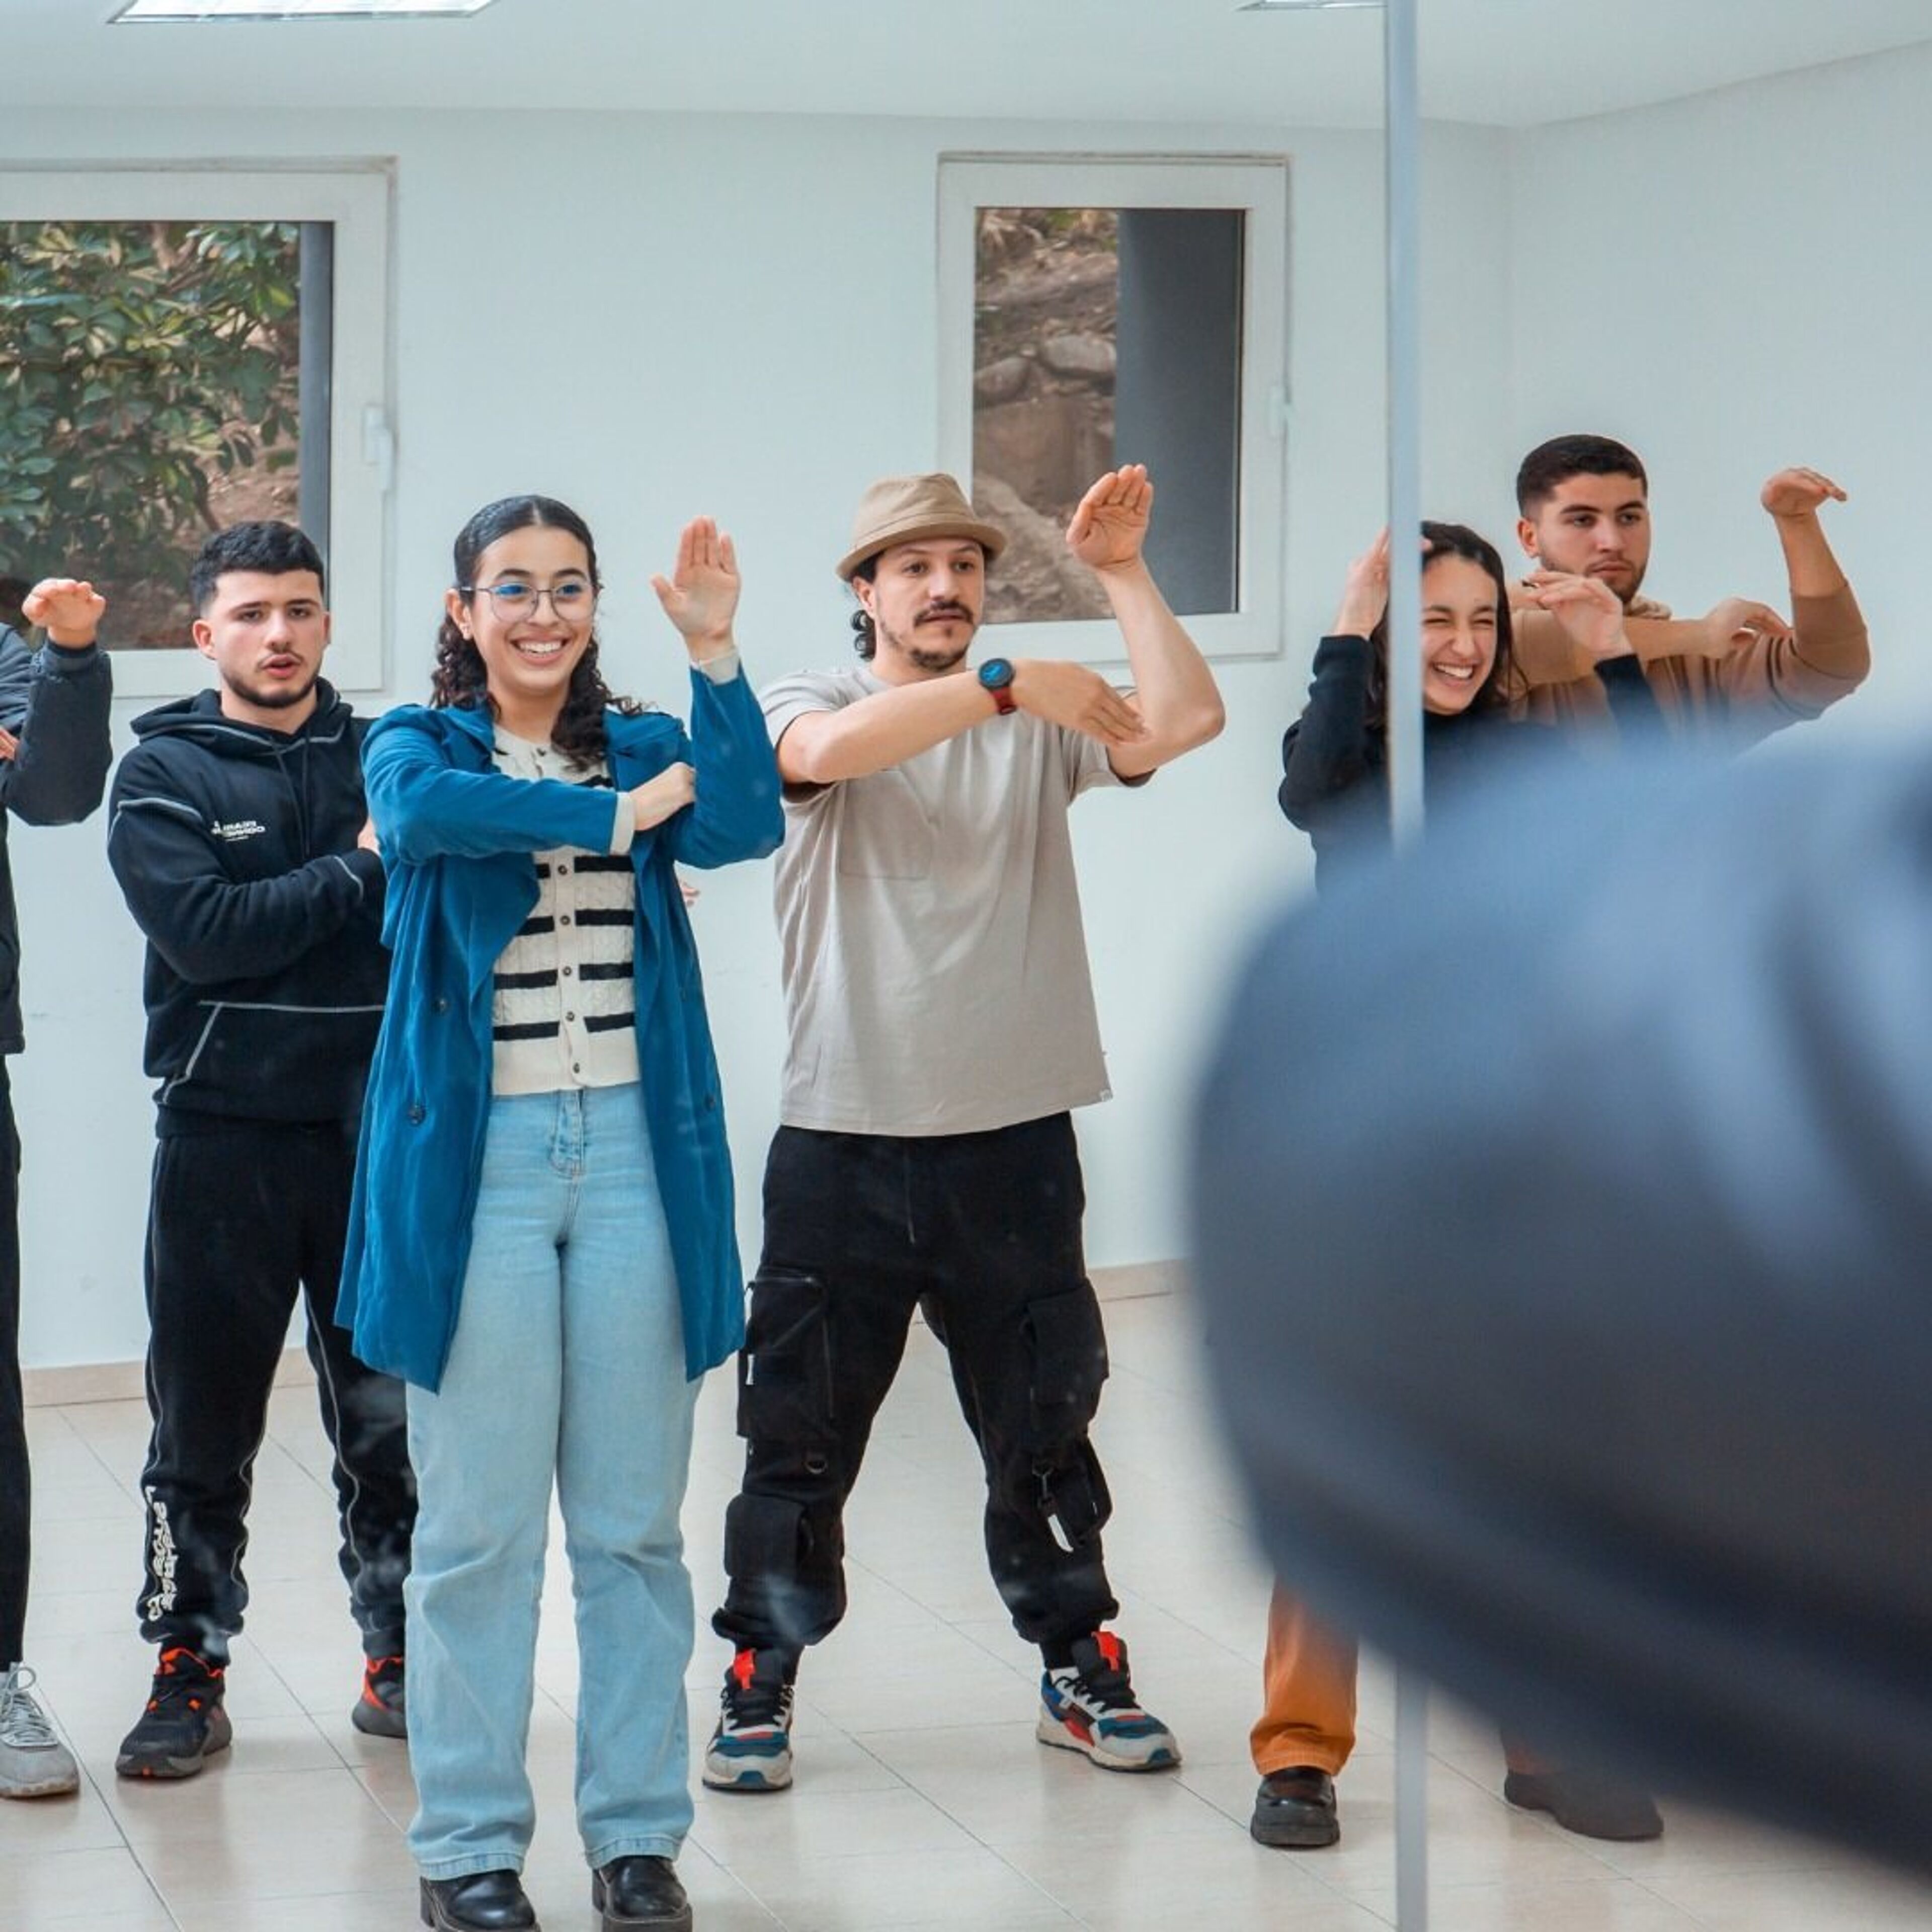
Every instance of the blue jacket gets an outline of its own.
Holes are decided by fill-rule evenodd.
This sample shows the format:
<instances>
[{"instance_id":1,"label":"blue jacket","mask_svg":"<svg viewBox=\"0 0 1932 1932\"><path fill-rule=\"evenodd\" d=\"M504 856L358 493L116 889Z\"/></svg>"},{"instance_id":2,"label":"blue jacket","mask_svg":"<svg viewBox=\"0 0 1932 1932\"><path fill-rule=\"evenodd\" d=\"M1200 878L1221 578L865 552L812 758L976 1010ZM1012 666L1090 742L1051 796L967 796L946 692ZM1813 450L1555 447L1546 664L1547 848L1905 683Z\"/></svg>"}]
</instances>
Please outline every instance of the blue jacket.
<instances>
[{"instance_id":1,"label":"blue jacket","mask_svg":"<svg viewBox=\"0 0 1932 1932\"><path fill-rule=\"evenodd\" d=\"M493 988L496 961L538 897L532 853L558 845L608 850L614 812L610 791L506 776L494 770L492 722L483 710L410 706L394 710L374 723L364 745L366 791L389 872L384 937L392 952L389 1000L370 1074L338 1316L363 1361L433 1390L438 1386L458 1318L491 1096ZM705 868L769 854L783 838L780 781L760 710L743 676L720 685L694 672L692 736L669 715L606 713L612 778L621 792L685 760L696 769L696 802L635 840L635 988L640 1086L679 1280L688 1376L694 1378L734 1352L743 1338L743 1298L724 1120L694 944L672 868L674 862Z\"/></svg>"}]
</instances>

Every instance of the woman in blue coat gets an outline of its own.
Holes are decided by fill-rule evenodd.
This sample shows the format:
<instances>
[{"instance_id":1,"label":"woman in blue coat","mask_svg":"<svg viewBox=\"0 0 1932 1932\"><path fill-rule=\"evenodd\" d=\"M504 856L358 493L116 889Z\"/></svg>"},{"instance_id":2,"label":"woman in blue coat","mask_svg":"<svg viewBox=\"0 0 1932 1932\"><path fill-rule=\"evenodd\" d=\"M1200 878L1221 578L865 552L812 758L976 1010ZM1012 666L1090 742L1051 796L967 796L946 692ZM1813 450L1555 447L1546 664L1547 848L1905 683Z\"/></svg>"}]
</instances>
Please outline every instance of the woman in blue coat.
<instances>
[{"instance_id":1,"label":"woman in blue coat","mask_svg":"<svg viewBox=\"0 0 1932 1932\"><path fill-rule=\"evenodd\" d=\"M782 839L779 781L761 717L731 639L739 584L730 541L703 519L684 531L674 576L653 585L692 658L692 726L610 695L599 674L594 619L601 582L590 531L565 505L529 496L488 505L458 535L430 706L394 710L371 728L364 752L368 802L390 874L385 935L394 955L388 1007L370 1076L341 1307L361 1358L410 1382L410 1442L422 1495L409 1594L410 1749L420 1807L410 1831L425 1924L461 1932L535 1926L519 1878L535 1821L525 1759L550 1493L556 1486L573 1574L581 1666L576 1802L596 1907L606 1928L688 1925L689 1909L671 1865L690 1823L683 1679L694 1626L679 1526L698 1378L739 1345L742 1300L723 1113L694 948L673 864L712 866L768 854Z\"/></svg>"}]
</instances>

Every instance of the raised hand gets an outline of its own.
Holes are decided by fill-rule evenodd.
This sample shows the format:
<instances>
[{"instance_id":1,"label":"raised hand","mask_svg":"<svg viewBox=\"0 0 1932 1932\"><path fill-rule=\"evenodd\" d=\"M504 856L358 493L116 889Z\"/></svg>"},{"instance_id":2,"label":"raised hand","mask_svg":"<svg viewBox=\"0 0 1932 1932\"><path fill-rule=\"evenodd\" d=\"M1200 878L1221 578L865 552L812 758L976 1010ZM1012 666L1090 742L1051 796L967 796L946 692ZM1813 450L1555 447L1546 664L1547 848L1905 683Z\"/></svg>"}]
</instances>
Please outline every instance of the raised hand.
<instances>
[{"instance_id":1,"label":"raised hand","mask_svg":"<svg viewBox=\"0 0 1932 1932\"><path fill-rule=\"evenodd\" d=\"M99 621L107 608L106 601L89 582L48 578L37 583L22 602L22 612L28 622L44 628L52 643L72 649L94 642Z\"/></svg>"},{"instance_id":2,"label":"raised hand","mask_svg":"<svg viewBox=\"0 0 1932 1932\"><path fill-rule=\"evenodd\" d=\"M1826 501L1847 501L1847 493L1829 478L1809 467L1794 466L1781 470L1767 481L1760 493L1761 506L1775 518L1796 518L1814 515Z\"/></svg>"},{"instance_id":3,"label":"raised hand","mask_svg":"<svg viewBox=\"0 0 1932 1932\"><path fill-rule=\"evenodd\" d=\"M1127 567L1138 561L1150 521L1154 492L1145 466L1134 464L1106 473L1091 485L1076 509L1066 533L1066 547L1082 561L1099 573Z\"/></svg>"},{"instance_id":4,"label":"raised hand","mask_svg":"<svg viewBox=\"0 0 1932 1932\"><path fill-rule=\"evenodd\" d=\"M1712 635L1729 648L1750 644L1762 636L1781 640L1790 639L1795 634L1790 622L1769 605L1741 597L1732 597L1720 601L1708 614L1705 621Z\"/></svg>"},{"instance_id":5,"label":"raised hand","mask_svg":"<svg viewBox=\"0 0 1932 1932\"><path fill-rule=\"evenodd\" d=\"M1599 578L1562 572L1540 572L1531 573L1524 580L1531 607L1550 612L1573 643L1598 662L1628 653L1632 648L1624 629L1624 605L1609 584Z\"/></svg>"},{"instance_id":6,"label":"raised hand","mask_svg":"<svg viewBox=\"0 0 1932 1932\"><path fill-rule=\"evenodd\" d=\"M710 518L698 518L687 524L682 532L672 578L653 576L651 584L669 619L680 633L694 658L715 655L730 646L732 622L740 596L740 584L732 541Z\"/></svg>"},{"instance_id":7,"label":"raised hand","mask_svg":"<svg viewBox=\"0 0 1932 1932\"><path fill-rule=\"evenodd\" d=\"M629 790L635 831L644 832L663 822L695 800L694 768L687 762L671 763L658 775Z\"/></svg>"},{"instance_id":8,"label":"raised hand","mask_svg":"<svg viewBox=\"0 0 1932 1932\"><path fill-rule=\"evenodd\" d=\"M1146 728L1137 712L1126 698L1090 668L1063 660L1024 660L1016 662L1010 692L1018 708L1052 723L1081 732L1108 746L1127 746L1146 736Z\"/></svg>"},{"instance_id":9,"label":"raised hand","mask_svg":"<svg viewBox=\"0 0 1932 1932\"><path fill-rule=\"evenodd\" d=\"M1368 550L1354 560L1349 566L1332 635L1368 638L1385 614L1389 598L1390 537L1385 526Z\"/></svg>"}]
</instances>

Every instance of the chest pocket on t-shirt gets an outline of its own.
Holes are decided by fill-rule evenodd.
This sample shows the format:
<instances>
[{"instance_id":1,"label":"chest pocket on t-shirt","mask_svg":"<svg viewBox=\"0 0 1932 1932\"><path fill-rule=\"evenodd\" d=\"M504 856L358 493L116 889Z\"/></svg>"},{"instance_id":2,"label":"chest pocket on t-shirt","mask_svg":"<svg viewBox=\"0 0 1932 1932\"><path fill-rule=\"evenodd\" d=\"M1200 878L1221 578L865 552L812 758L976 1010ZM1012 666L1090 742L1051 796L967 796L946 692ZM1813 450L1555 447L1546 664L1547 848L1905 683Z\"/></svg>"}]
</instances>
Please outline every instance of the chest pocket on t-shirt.
<instances>
[{"instance_id":1,"label":"chest pocket on t-shirt","mask_svg":"<svg viewBox=\"0 0 1932 1932\"><path fill-rule=\"evenodd\" d=\"M833 803L838 813L836 836L837 869L841 874L856 878L922 880L931 876L937 834L914 787L901 771L892 770L842 782Z\"/></svg>"}]
</instances>

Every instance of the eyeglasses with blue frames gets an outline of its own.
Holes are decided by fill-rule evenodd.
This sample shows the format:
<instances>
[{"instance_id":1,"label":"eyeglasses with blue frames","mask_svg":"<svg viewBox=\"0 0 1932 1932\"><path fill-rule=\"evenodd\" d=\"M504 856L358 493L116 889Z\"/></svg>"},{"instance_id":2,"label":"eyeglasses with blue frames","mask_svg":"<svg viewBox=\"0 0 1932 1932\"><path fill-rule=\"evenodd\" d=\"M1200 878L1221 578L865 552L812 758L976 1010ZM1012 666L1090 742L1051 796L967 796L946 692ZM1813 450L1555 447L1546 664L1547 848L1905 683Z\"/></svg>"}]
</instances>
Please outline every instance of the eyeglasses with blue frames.
<instances>
[{"instance_id":1,"label":"eyeglasses with blue frames","mask_svg":"<svg viewBox=\"0 0 1932 1932\"><path fill-rule=\"evenodd\" d=\"M547 586L536 586L520 578L509 577L491 585L461 584L456 587L465 596L488 596L500 620L518 622L536 614L543 598L548 598L554 615L565 623L587 620L595 611L599 593L589 578L570 574Z\"/></svg>"}]
</instances>

